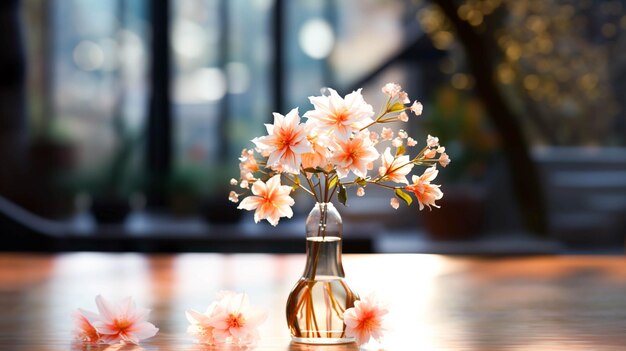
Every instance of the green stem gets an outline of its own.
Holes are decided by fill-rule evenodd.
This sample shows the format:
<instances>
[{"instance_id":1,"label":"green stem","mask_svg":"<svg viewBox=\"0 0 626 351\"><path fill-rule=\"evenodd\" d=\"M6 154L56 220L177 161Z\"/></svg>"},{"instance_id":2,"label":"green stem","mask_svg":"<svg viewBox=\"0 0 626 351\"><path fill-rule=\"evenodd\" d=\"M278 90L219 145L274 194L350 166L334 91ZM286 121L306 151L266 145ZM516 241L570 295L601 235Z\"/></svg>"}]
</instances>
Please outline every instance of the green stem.
<instances>
[{"instance_id":1,"label":"green stem","mask_svg":"<svg viewBox=\"0 0 626 351\"><path fill-rule=\"evenodd\" d=\"M372 184L386 188L394 190L399 189L405 188L403 187L397 187L386 185L387 184L372 181L368 181L367 183Z\"/></svg>"},{"instance_id":2,"label":"green stem","mask_svg":"<svg viewBox=\"0 0 626 351\"><path fill-rule=\"evenodd\" d=\"M374 120L374 121L363 127L359 130L359 132L364 130L377 123L379 123L379 120L383 117L388 113L389 106L390 100L391 102L391 97L389 97L386 102L385 107Z\"/></svg>"},{"instance_id":3,"label":"green stem","mask_svg":"<svg viewBox=\"0 0 626 351\"><path fill-rule=\"evenodd\" d=\"M289 180L292 184L297 185L298 185L298 187L310 195L315 197L315 194L308 189L304 187L300 184L298 184L295 180L290 178L289 176L285 175L285 178Z\"/></svg>"},{"instance_id":4,"label":"green stem","mask_svg":"<svg viewBox=\"0 0 626 351\"><path fill-rule=\"evenodd\" d=\"M314 197L317 203L318 201L319 203L319 199L316 193L315 192L315 187L311 180L306 176L306 172L303 171L301 172L304 172L304 177L307 181L309 185L311 192L311 193Z\"/></svg>"},{"instance_id":5,"label":"green stem","mask_svg":"<svg viewBox=\"0 0 626 351\"><path fill-rule=\"evenodd\" d=\"M324 195L324 199L326 203L329 202L328 195L329 179L328 175L325 175L325 184L324 188L325 192Z\"/></svg>"}]
</instances>

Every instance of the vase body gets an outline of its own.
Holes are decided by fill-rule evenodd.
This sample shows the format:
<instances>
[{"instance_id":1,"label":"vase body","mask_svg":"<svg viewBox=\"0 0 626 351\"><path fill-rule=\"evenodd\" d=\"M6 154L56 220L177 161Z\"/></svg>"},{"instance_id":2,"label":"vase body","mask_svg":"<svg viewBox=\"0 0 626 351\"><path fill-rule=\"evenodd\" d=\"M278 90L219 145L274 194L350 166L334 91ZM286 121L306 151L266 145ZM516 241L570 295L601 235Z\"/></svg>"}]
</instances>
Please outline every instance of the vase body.
<instances>
[{"instance_id":1,"label":"vase body","mask_svg":"<svg viewBox=\"0 0 626 351\"><path fill-rule=\"evenodd\" d=\"M289 296L286 309L287 321L293 341L302 343L319 344L333 344L353 342L355 339L345 336L345 326L343 322L343 314L346 309L353 307L358 295L352 291L346 282L341 260L342 250L342 219L332 203L317 203L306 219L306 266L302 276L293 289Z\"/></svg>"}]
</instances>

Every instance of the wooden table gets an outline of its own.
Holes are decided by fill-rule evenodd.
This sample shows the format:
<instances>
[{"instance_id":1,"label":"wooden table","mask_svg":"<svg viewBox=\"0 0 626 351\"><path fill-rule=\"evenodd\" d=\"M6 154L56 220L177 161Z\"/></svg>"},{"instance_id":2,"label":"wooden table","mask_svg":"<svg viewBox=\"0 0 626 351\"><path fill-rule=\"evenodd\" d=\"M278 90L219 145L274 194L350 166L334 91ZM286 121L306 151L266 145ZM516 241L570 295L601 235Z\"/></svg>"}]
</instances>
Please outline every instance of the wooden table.
<instances>
[{"instance_id":1,"label":"wooden table","mask_svg":"<svg viewBox=\"0 0 626 351\"><path fill-rule=\"evenodd\" d=\"M490 259L450 257L434 255L344 255L344 264L351 286L362 294L372 290L390 303L389 321L392 328L382 345L370 343L364 349L412 350L626 350L626 260L621 257L539 257ZM157 336L142 343L141 347L147 350L210 350L193 342L186 333L187 323L184 312L188 307L203 311L219 291L225 289L248 292L253 305L269 309L269 318L261 327L262 338L256 350L356 350L356 345L316 347L291 344L285 323L284 304L293 283L298 279L304 264L303 255L204 254L154 255L126 254L73 253L52 255L0 254L0 350L88 350L72 343L72 312L79 307L96 311L93 299L98 293L114 300L131 294L139 305L153 309L150 320L161 329ZM141 348L116 346L91 348L101 350L137 350Z\"/></svg>"}]
</instances>

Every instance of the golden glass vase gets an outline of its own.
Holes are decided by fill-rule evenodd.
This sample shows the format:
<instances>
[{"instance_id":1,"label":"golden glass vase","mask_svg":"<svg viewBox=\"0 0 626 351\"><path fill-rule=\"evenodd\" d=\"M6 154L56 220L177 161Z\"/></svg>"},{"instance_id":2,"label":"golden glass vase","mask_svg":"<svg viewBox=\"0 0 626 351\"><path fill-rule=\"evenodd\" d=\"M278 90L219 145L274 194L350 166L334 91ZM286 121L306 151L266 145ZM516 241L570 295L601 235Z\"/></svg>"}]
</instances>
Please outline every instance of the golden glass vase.
<instances>
[{"instance_id":1,"label":"golden glass vase","mask_svg":"<svg viewBox=\"0 0 626 351\"><path fill-rule=\"evenodd\" d=\"M306 220L306 264L304 273L291 292L288 299L286 309L287 321L293 341L301 343L316 344L336 344L353 342L354 338L346 337L346 327L343 321L343 315L346 309L353 307L358 295L350 289L346 282L341 258L342 254L342 218L332 203L316 203Z\"/></svg>"}]
</instances>

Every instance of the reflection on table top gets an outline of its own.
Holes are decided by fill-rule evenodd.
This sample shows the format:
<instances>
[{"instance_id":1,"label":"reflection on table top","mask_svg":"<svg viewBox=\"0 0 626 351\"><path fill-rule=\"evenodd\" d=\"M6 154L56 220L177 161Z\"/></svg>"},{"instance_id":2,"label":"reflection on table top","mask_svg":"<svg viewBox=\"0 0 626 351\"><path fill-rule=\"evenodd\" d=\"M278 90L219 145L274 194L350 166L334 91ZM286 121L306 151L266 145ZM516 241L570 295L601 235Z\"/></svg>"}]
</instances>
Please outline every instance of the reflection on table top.
<instances>
[{"instance_id":1,"label":"reflection on table top","mask_svg":"<svg viewBox=\"0 0 626 351\"><path fill-rule=\"evenodd\" d=\"M434 255L344 255L344 266L351 286L362 295L371 291L390 303L389 330L383 344L369 343L363 349L408 350L556 350L623 349L626 344L626 260L621 257L591 257L465 258ZM115 300L130 294L139 305L153 309L150 319L160 330L156 337L144 341L141 346L144 350L207 350L186 334L187 322L183 311L189 308L204 310L219 290L247 291L253 305L267 309L270 317L261 327L262 338L256 350L356 350L356 345L313 347L290 343L284 315L284 305L288 294L304 267L304 255L253 255L193 254L163 255L72 253L52 255L0 254L0 350L65 350L82 348L72 344L72 313L78 307L96 311L93 299L98 293ZM102 350L131 350L139 348L114 346L95 348Z\"/></svg>"}]
</instances>

